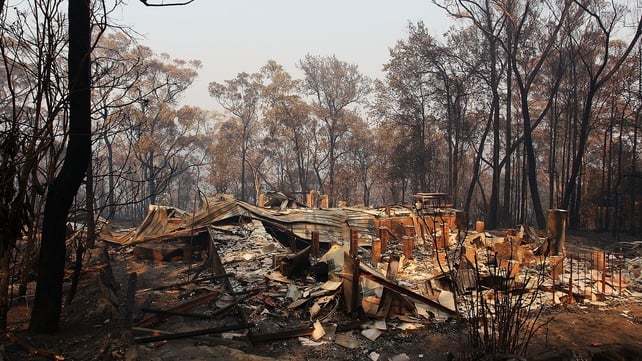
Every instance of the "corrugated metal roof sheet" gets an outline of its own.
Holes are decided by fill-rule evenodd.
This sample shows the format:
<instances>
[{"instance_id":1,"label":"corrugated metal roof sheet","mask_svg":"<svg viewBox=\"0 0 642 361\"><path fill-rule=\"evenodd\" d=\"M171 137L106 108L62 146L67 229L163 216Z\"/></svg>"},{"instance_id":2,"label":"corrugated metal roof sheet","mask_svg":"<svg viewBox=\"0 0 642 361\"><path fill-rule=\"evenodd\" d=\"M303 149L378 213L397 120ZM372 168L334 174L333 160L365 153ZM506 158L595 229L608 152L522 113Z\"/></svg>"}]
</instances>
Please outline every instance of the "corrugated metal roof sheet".
<instances>
[{"instance_id":1,"label":"corrugated metal roof sheet","mask_svg":"<svg viewBox=\"0 0 642 361\"><path fill-rule=\"evenodd\" d=\"M203 199L201 208L193 214L176 210L170 207L151 206L145 219L135 230L122 237L115 236L105 240L123 245L128 245L142 242L153 239L160 241L172 236L184 236L192 230L202 231L203 228L232 220L239 220L244 217L261 221L273 228L304 240L310 240L313 230L319 233L321 242L339 242L350 239L350 230L357 230L362 238L376 237L377 231L374 220L391 217L386 211L366 208L350 207L327 209L299 208L277 209L259 207L236 199L228 195L218 194ZM174 221L179 220L179 224L175 224L169 221L168 211L173 215ZM411 210L405 210L411 215Z\"/></svg>"}]
</instances>

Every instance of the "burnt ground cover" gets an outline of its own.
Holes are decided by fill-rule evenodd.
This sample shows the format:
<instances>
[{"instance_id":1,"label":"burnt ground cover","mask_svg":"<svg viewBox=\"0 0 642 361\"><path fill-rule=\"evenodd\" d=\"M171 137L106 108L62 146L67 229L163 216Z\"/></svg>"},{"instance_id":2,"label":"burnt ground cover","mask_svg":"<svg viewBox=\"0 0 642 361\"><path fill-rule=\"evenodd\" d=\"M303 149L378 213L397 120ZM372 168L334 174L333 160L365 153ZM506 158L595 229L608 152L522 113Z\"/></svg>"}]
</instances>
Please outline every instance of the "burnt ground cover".
<instances>
[{"instance_id":1,"label":"burnt ground cover","mask_svg":"<svg viewBox=\"0 0 642 361\"><path fill-rule=\"evenodd\" d=\"M166 309L174 304L220 290L218 283L187 283L182 286L159 288L164 285L179 284L196 270L199 259L197 254L192 265L181 262L154 262L137 258L131 249L109 248L106 255L98 248L93 251L82 274L79 292L70 305L63 308L62 331L53 335L30 335L27 331L31 297L14 300L9 317L10 338L3 341L2 356L4 360L268 360L456 360L463 359L467 349L465 332L454 319L441 320L421 319L410 322L402 317L388 319L380 336L373 341L363 336L363 327L358 327L314 340L308 335L251 344L246 343L237 331L172 340L141 343L134 341L140 334L125 327L128 276L134 271L138 276L134 320L150 317L139 310L146 308ZM634 293L621 296L607 296L601 302L549 305L539 319L550 321L537 332L530 343L528 360L642 360L642 300ZM250 288L262 290L245 296L242 309L254 324L254 332L266 333L299 327L310 319L306 311L288 308L289 303L279 294L287 291L287 285L258 276L259 281ZM238 324L242 317L237 310L213 319L203 320L180 316L170 316L154 328L176 332ZM241 248L227 254L222 246L221 257L226 267L234 272L242 269L249 285L252 271L259 274L273 263L271 257L252 257ZM568 240L569 249L604 249L614 242L610 235L574 234ZM341 310L341 301L337 301L337 306L324 309L339 324L350 319ZM205 313L218 309L221 305L211 301L193 310ZM272 252L277 245L259 244L263 249ZM229 240L228 245L234 249L235 243Z\"/></svg>"}]
</instances>

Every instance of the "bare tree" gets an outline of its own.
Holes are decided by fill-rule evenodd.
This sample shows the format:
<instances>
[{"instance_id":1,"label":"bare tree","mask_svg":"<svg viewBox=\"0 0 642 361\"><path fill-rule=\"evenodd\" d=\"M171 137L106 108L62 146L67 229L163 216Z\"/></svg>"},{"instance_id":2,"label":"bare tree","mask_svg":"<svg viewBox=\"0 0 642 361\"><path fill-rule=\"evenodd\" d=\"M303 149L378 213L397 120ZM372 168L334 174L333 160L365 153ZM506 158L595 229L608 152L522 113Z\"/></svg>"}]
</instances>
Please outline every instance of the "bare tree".
<instances>
[{"instance_id":1,"label":"bare tree","mask_svg":"<svg viewBox=\"0 0 642 361\"><path fill-rule=\"evenodd\" d=\"M241 156L240 163L241 171L241 193L240 198L246 201L246 171L247 155L256 130L259 117L261 95L262 77L259 73L250 74L244 73L239 73L235 79L225 81L225 84L213 82L209 83L209 92L223 108L238 118L240 122Z\"/></svg>"},{"instance_id":2,"label":"bare tree","mask_svg":"<svg viewBox=\"0 0 642 361\"><path fill-rule=\"evenodd\" d=\"M304 84L309 93L313 98L315 116L322 122L324 134L327 138L328 186L327 192L332 202L336 202L335 185L335 166L340 154L338 144L342 137L350 128L348 112L350 106L362 99L369 93L370 81L358 71L357 66L338 60L335 56L325 57L308 55L297 64L304 73Z\"/></svg>"},{"instance_id":3,"label":"bare tree","mask_svg":"<svg viewBox=\"0 0 642 361\"><path fill-rule=\"evenodd\" d=\"M57 168L61 154L61 143L67 138L63 131L67 120L64 110L64 100L66 93L62 79L63 65L57 57L65 45L64 19L57 11L60 2L47 2L35 1L20 7L13 7L10 14L2 8L2 18L0 48L2 58L3 96L1 100L2 110L2 123L0 127L2 150L0 165L2 169L2 211L0 211L2 227L7 227L6 232L2 232L2 267L7 267L0 282L0 316L3 329L8 305L9 257L20 236L24 234L28 241L20 247L22 265L18 266L22 272L20 292L25 292L35 250L42 206L42 198ZM43 19L37 23L36 18Z\"/></svg>"},{"instance_id":4,"label":"bare tree","mask_svg":"<svg viewBox=\"0 0 642 361\"><path fill-rule=\"evenodd\" d=\"M228 119L223 121L216 126L212 140L208 150L208 183L211 184L215 191L219 193L226 193L237 194L240 189L240 168L229 165L240 164L242 155L240 151L242 147L241 142L241 138L237 135L243 133L239 123L234 119Z\"/></svg>"},{"instance_id":5,"label":"bare tree","mask_svg":"<svg viewBox=\"0 0 642 361\"><path fill-rule=\"evenodd\" d=\"M484 47L489 63L487 69L486 80L492 95L489 112L492 116L492 134L493 143L491 160L492 164L492 186L489 205L487 205L486 222L490 228L496 228L499 222L498 218L500 207L499 201L501 172L500 163L501 150L500 109L500 92L501 77L505 70L500 58L501 54L500 34L504 26L505 19L504 14L499 13L494 10L496 1L490 0L459 0L451 3L439 1L434 1L434 3L446 10L450 15L470 20L484 35L485 42Z\"/></svg>"},{"instance_id":6,"label":"bare tree","mask_svg":"<svg viewBox=\"0 0 642 361\"><path fill-rule=\"evenodd\" d=\"M131 151L132 157L123 159L124 163L119 166L131 170L131 182L127 182L133 193L126 197L135 209L134 214L135 218L143 218L149 204L155 204L158 198L166 189L173 176L181 172L187 164L182 164L177 159L190 143L193 132L201 123L195 122L192 128L191 120L182 117L190 112L182 113L177 109L180 98L198 75L197 71L200 67L200 62L195 60L187 61L180 59L173 59L167 54L156 55L150 48L138 47L134 51L141 60L140 76L133 84L128 94L130 106L126 108L124 113L117 113L118 121L126 122L124 136L128 139L122 148Z\"/></svg>"},{"instance_id":7,"label":"bare tree","mask_svg":"<svg viewBox=\"0 0 642 361\"><path fill-rule=\"evenodd\" d=\"M377 173L380 169L377 159L381 154L381 150L378 142L371 140L375 138L375 131L369 127L368 123L356 115L352 123L352 129L347 141L348 156L342 164L342 168L346 171L347 179L342 180L345 186L351 183L347 180L353 180L356 184L349 189L353 192L352 197L345 199L353 203L360 203L366 206L370 206L372 198L372 187L377 179ZM360 191L360 195L356 192Z\"/></svg>"},{"instance_id":8,"label":"bare tree","mask_svg":"<svg viewBox=\"0 0 642 361\"><path fill-rule=\"evenodd\" d=\"M533 130L544 117L549 110L561 80L561 72L555 73L549 89L545 89L546 101L545 105L539 109L539 114L533 123L531 119L533 111L531 92L540 76L540 71L554 49L557 41L557 36L564 23L571 3L567 0L559 12L561 15L550 24L544 27L552 29L550 34L539 34L536 30L543 23L539 18L542 9L534 9L535 5L527 2L519 15L515 6L511 7L514 12L506 14L511 26L511 43L513 48L508 51L513 72L520 96L521 113L523 118L523 142L525 150L527 168L526 172L533 202L533 207L538 225L543 228L546 223L540 198L537 175L537 167L532 135ZM539 36L539 49L531 54L538 54L533 57L528 56L529 52L525 51L533 36ZM547 9L546 13L556 13L559 9ZM541 86L537 89L541 94L543 90ZM525 217L521 220L525 224Z\"/></svg>"},{"instance_id":9,"label":"bare tree","mask_svg":"<svg viewBox=\"0 0 642 361\"><path fill-rule=\"evenodd\" d=\"M125 175L127 169L125 165L132 156L131 147L126 140L126 133L132 130L128 127L129 109L139 103L134 89L146 71L148 48L136 45L124 32L108 33L101 38L96 47L92 52L93 118L92 147L94 151L92 171L94 175L95 187L95 197L98 213L111 220L115 217L117 210L117 205L126 201L118 197L124 192L118 192L116 185ZM117 166L118 158L124 158L120 163L122 167Z\"/></svg>"},{"instance_id":10,"label":"bare tree","mask_svg":"<svg viewBox=\"0 0 642 361\"><path fill-rule=\"evenodd\" d=\"M585 15L582 29L586 31L585 33L570 32L566 35L576 44L580 45L584 34L598 38L600 42L590 49L578 47L578 54L580 62L588 77L588 86L586 91L579 124L579 136L576 150L573 156L570 173L566 182L560 208L571 209L570 218L570 225L574 227L578 225L578 210L579 198L577 193L578 189L578 181L583 163L591 128L591 124L593 113L594 102L599 90L605 86L615 73L619 71L622 65L634 49L642 33L642 17L637 20L637 26L627 43L628 44L623 53L619 54L612 54L612 45L613 35L621 18L624 13L625 9L612 2L600 7L601 3L595 3L580 1L574 1L576 5L583 9Z\"/></svg>"},{"instance_id":11,"label":"bare tree","mask_svg":"<svg viewBox=\"0 0 642 361\"><path fill-rule=\"evenodd\" d=\"M264 123L266 135L265 139L266 149L280 169L284 169L276 178L279 189L288 192L307 192L312 190L312 150L308 143L315 131L311 115L311 109L301 96L302 80L294 79L285 71L282 66L273 61L269 61L261 70L268 82L263 88L262 95L265 100Z\"/></svg>"}]
</instances>

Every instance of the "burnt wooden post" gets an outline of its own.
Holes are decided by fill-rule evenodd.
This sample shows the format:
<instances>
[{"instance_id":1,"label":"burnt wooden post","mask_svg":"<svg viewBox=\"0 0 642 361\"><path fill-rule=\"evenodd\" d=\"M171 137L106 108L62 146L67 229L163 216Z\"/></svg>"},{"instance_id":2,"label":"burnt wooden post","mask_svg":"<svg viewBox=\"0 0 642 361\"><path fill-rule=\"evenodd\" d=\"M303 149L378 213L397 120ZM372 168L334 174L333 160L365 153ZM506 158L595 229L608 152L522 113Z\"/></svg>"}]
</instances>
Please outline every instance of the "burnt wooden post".
<instances>
[{"instance_id":1,"label":"burnt wooden post","mask_svg":"<svg viewBox=\"0 0 642 361\"><path fill-rule=\"evenodd\" d=\"M602 252L602 294L605 294L606 288L606 252Z\"/></svg>"},{"instance_id":2,"label":"burnt wooden post","mask_svg":"<svg viewBox=\"0 0 642 361\"><path fill-rule=\"evenodd\" d=\"M485 222L480 220L478 220L475 225L475 229L477 233L483 233L485 230Z\"/></svg>"},{"instance_id":3,"label":"burnt wooden post","mask_svg":"<svg viewBox=\"0 0 642 361\"><path fill-rule=\"evenodd\" d=\"M551 241L549 245L549 251L551 255L563 255L565 252L566 224L567 224L568 211L561 209L549 209L547 212L547 230L551 237Z\"/></svg>"},{"instance_id":4,"label":"burnt wooden post","mask_svg":"<svg viewBox=\"0 0 642 361\"><path fill-rule=\"evenodd\" d=\"M551 256L549 258L551 270L551 276L553 281L552 286L553 297L554 297L556 288L555 285L555 281L557 278L557 276L563 274L564 270L563 269L563 257L559 256Z\"/></svg>"},{"instance_id":5,"label":"burnt wooden post","mask_svg":"<svg viewBox=\"0 0 642 361\"><path fill-rule=\"evenodd\" d=\"M346 313L350 315L354 318L358 315L358 311L360 300L359 285L360 287L360 263L358 257L353 257L344 252L343 281L342 281L344 293Z\"/></svg>"},{"instance_id":6,"label":"burnt wooden post","mask_svg":"<svg viewBox=\"0 0 642 361\"><path fill-rule=\"evenodd\" d=\"M312 247L311 251L312 255L315 259L315 260L319 257L320 253L320 236L318 231L312 231L311 234L311 247Z\"/></svg>"},{"instance_id":7,"label":"burnt wooden post","mask_svg":"<svg viewBox=\"0 0 642 361\"><path fill-rule=\"evenodd\" d=\"M371 263L374 267L375 266L380 262L381 258L381 243L382 245L381 239L377 238L372 241L371 252Z\"/></svg>"},{"instance_id":8,"label":"burnt wooden post","mask_svg":"<svg viewBox=\"0 0 642 361\"><path fill-rule=\"evenodd\" d=\"M321 198L321 208L325 209L329 208L329 196L327 195L323 195Z\"/></svg>"},{"instance_id":9,"label":"burnt wooden post","mask_svg":"<svg viewBox=\"0 0 642 361\"><path fill-rule=\"evenodd\" d=\"M403 236L402 241L403 247L403 251L405 258L410 259L414 258L413 257L414 241L414 237L408 236Z\"/></svg>"},{"instance_id":10,"label":"burnt wooden post","mask_svg":"<svg viewBox=\"0 0 642 361\"><path fill-rule=\"evenodd\" d=\"M137 274L138 273L134 272L129 275L127 293L125 308L125 327L130 330L133 325L133 316L135 305L135 297L137 285Z\"/></svg>"},{"instance_id":11,"label":"burnt wooden post","mask_svg":"<svg viewBox=\"0 0 642 361\"><path fill-rule=\"evenodd\" d=\"M449 243L450 228L448 223L444 222L443 224L442 222L442 240L444 248L448 247L450 242Z\"/></svg>"},{"instance_id":12,"label":"burnt wooden post","mask_svg":"<svg viewBox=\"0 0 642 361\"><path fill-rule=\"evenodd\" d=\"M352 308L351 315L353 319L357 318L359 313L358 311L360 306L360 289L359 291L360 283L360 261L358 257L354 257L353 271L352 290L352 298L351 302L352 304Z\"/></svg>"},{"instance_id":13,"label":"burnt wooden post","mask_svg":"<svg viewBox=\"0 0 642 361\"><path fill-rule=\"evenodd\" d=\"M358 245L359 235L358 231L354 230L350 230L350 256L355 258L358 254Z\"/></svg>"},{"instance_id":14,"label":"burnt wooden post","mask_svg":"<svg viewBox=\"0 0 642 361\"><path fill-rule=\"evenodd\" d=\"M569 277L569 288L568 292L569 302L573 297L572 291L573 285L573 259L572 255L569 255L570 274Z\"/></svg>"},{"instance_id":15,"label":"burnt wooden post","mask_svg":"<svg viewBox=\"0 0 642 361\"><path fill-rule=\"evenodd\" d=\"M552 268L551 272L552 282L552 291L553 303L555 300L555 290L556 272L556 266L553 265Z\"/></svg>"},{"instance_id":16,"label":"burnt wooden post","mask_svg":"<svg viewBox=\"0 0 642 361\"><path fill-rule=\"evenodd\" d=\"M212 274L217 278L222 278L224 282L224 288L229 291L232 291L232 287L226 272L218 254L213 235L210 228L208 226L208 234L210 239L209 246L209 255L211 259L212 263Z\"/></svg>"},{"instance_id":17,"label":"burnt wooden post","mask_svg":"<svg viewBox=\"0 0 642 361\"><path fill-rule=\"evenodd\" d=\"M381 253L385 253L387 250L388 240L389 234L387 230L387 227L383 226L378 228L378 232L379 230L379 237L381 240Z\"/></svg>"},{"instance_id":18,"label":"burnt wooden post","mask_svg":"<svg viewBox=\"0 0 642 361\"><path fill-rule=\"evenodd\" d=\"M392 301L393 293L386 288L384 288L381 299L378 312L377 313L377 317L382 317L387 318L390 308ZM395 255L391 255L386 274L386 279L393 282L396 280L399 267L399 256Z\"/></svg>"},{"instance_id":19,"label":"burnt wooden post","mask_svg":"<svg viewBox=\"0 0 642 361\"><path fill-rule=\"evenodd\" d=\"M307 207L311 208L315 208L314 195L313 191L310 191L310 192L306 194L306 203Z\"/></svg>"}]
</instances>

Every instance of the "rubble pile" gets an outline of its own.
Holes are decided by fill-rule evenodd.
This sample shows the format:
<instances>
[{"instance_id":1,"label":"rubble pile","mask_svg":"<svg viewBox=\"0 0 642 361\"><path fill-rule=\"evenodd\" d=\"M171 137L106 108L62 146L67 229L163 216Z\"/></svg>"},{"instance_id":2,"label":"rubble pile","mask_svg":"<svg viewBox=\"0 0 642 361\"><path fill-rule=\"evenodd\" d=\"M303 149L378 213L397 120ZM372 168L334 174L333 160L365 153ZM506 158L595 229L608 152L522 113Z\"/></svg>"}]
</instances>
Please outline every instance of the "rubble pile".
<instances>
[{"instance_id":1,"label":"rubble pile","mask_svg":"<svg viewBox=\"0 0 642 361\"><path fill-rule=\"evenodd\" d=\"M642 257L637 257L627 261L627 270L630 277L628 281L628 287L633 290L640 292L642 292Z\"/></svg>"},{"instance_id":2,"label":"rubble pile","mask_svg":"<svg viewBox=\"0 0 642 361\"><path fill-rule=\"evenodd\" d=\"M462 231L458 212L424 204L435 199L431 194L423 194L416 209L361 210L357 208L325 210L287 207L293 202L279 201L276 209L252 206L223 196L212 197L203 209L193 216L181 213L181 218L172 222L159 207L154 207L139 228L124 235L113 235L106 241L130 248L139 263L162 264L180 259L189 265L175 268L170 274L174 279L148 279L145 288L130 283L130 325L137 342L152 348L161 346L170 339L194 338L202 343L241 348L264 344L279 347L279 340L296 339L304 346L337 345L345 352L367 353L370 360L404 359L404 355L396 355L378 340L388 333L430 326L467 315L471 303L479 296L492 303L497 294L498 284L506 285L502 291L530 293L534 300L528 307L535 308L564 303L585 302L603 306L607 297L637 297L642 281L642 259L601 253L550 256L549 237L526 227L502 231Z\"/></svg>"}]
</instances>

